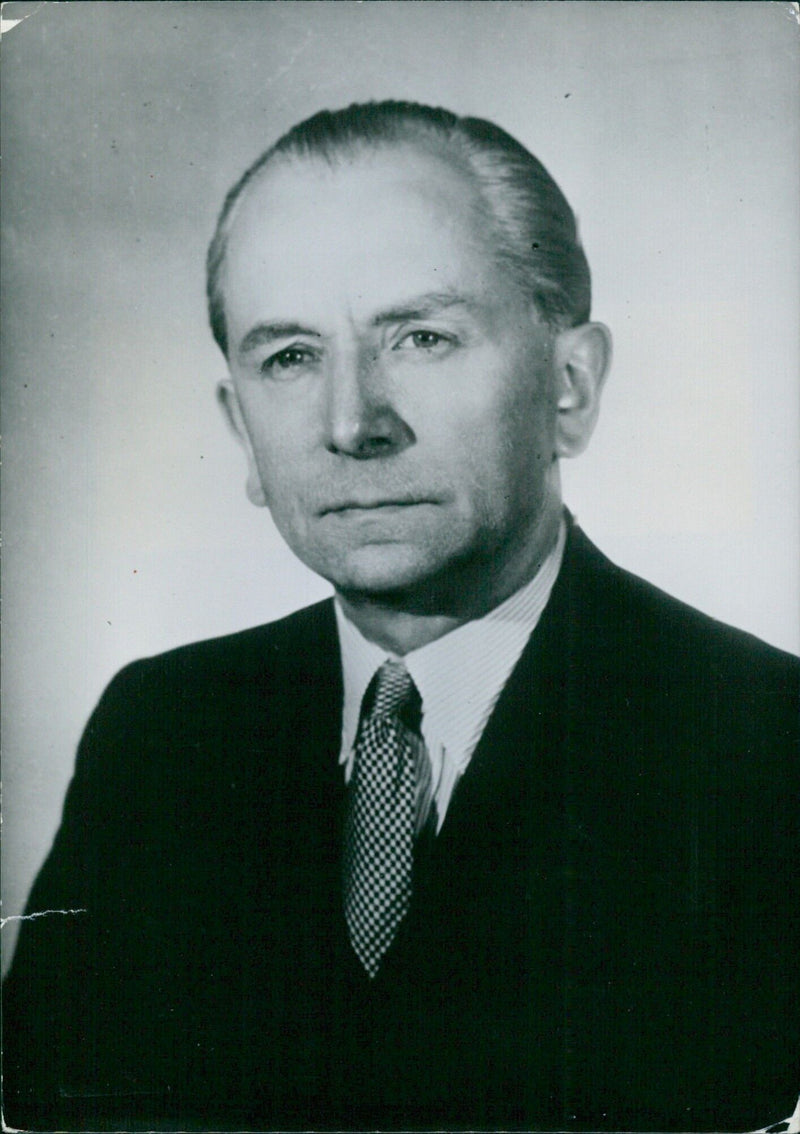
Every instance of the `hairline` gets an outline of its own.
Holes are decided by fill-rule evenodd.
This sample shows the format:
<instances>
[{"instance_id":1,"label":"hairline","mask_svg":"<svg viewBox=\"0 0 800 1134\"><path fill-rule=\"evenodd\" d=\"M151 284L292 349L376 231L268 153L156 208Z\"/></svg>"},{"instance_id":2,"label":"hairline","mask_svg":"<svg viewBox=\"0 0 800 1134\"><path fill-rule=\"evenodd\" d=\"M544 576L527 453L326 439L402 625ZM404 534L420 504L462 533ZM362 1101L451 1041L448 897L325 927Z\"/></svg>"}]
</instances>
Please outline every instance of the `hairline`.
<instances>
[{"instance_id":1,"label":"hairline","mask_svg":"<svg viewBox=\"0 0 800 1134\"><path fill-rule=\"evenodd\" d=\"M532 273L513 231L509 237L506 218L502 215L503 195L511 191L508 185L492 186L487 168L481 168L481 160L509 159L509 151L496 141L482 146L468 132L469 125L494 125L454 116L452 124L446 125L405 118L395 119L396 132L382 136L353 135L316 145L307 138L294 133L306 125L301 123L285 134L259 157L241 176L227 193L209 249L207 260L207 290L213 333L227 358L231 355L225 322L224 277L230 234L248 194L276 166L290 168L303 162L316 162L335 170L339 165L352 165L374 154L410 148L436 159L464 179L474 193L475 204L487 226L486 244L495 262L511 274L514 286L548 326L556 332L588 318L588 309L576 313L571 297L559 278ZM508 141L531 159L541 170L563 200L575 228L574 214L555 181L534 155L508 134ZM549 297L561 295L568 304L548 304ZM573 232L574 243L582 253L577 232Z\"/></svg>"},{"instance_id":2,"label":"hairline","mask_svg":"<svg viewBox=\"0 0 800 1134\"><path fill-rule=\"evenodd\" d=\"M502 267L504 257L503 240L494 208L478 173L459 150L459 146L444 138L445 145L435 145L439 138L425 137L420 130L420 136L370 139L355 139L339 145L333 153L326 152L271 149L237 182L232 191L235 195L216 232L212 246L216 246L219 255L213 279L221 310L224 314L224 278L230 234L246 201L269 174L277 169L288 170L305 166L326 166L334 172L340 167L352 167L376 154L411 149L437 160L442 166L450 169L471 189L479 220L488 227L482 235L493 259ZM524 287L515 280L515 284L527 299Z\"/></svg>"}]
</instances>

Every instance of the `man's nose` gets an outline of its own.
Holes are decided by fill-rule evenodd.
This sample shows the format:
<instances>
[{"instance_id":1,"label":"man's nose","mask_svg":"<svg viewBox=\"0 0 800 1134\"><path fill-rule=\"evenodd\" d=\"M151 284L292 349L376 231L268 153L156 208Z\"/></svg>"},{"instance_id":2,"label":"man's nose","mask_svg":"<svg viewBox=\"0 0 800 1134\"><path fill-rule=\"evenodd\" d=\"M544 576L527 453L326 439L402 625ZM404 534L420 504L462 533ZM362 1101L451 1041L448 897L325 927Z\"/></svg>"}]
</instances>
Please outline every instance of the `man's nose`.
<instances>
[{"instance_id":1,"label":"man's nose","mask_svg":"<svg viewBox=\"0 0 800 1134\"><path fill-rule=\"evenodd\" d=\"M379 358L372 352L348 352L331 363L326 378L326 442L329 450L359 459L367 459L395 454L414 442L413 432L399 412L383 375Z\"/></svg>"}]
</instances>

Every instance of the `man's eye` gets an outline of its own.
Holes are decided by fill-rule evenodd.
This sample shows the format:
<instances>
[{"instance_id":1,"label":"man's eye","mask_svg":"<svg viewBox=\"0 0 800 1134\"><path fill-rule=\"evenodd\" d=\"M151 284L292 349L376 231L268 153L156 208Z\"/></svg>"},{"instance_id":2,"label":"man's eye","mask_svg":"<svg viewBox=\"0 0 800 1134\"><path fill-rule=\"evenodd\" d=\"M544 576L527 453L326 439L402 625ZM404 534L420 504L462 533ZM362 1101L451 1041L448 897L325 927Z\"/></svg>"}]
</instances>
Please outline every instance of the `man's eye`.
<instances>
[{"instance_id":1,"label":"man's eye","mask_svg":"<svg viewBox=\"0 0 800 1134\"><path fill-rule=\"evenodd\" d=\"M262 373L289 371L309 363L313 358L312 352L300 347L288 347L265 359L260 368Z\"/></svg>"},{"instance_id":2,"label":"man's eye","mask_svg":"<svg viewBox=\"0 0 800 1134\"><path fill-rule=\"evenodd\" d=\"M397 344L395 349L402 350L420 350L429 351L440 350L452 345L452 339L440 333L430 330L415 330L404 336Z\"/></svg>"}]
</instances>

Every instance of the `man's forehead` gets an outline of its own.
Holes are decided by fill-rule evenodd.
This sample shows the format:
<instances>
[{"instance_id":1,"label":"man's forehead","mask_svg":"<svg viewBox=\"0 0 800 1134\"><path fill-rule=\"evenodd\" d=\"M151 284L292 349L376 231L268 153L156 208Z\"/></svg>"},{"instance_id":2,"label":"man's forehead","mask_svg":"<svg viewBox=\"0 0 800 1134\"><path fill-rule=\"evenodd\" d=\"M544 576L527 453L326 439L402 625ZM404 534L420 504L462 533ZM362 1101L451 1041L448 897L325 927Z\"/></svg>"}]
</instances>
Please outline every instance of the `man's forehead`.
<instances>
[{"instance_id":1,"label":"man's forehead","mask_svg":"<svg viewBox=\"0 0 800 1134\"><path fill-rule=\"evenodd\" d=\"M411 141L367 147L337 155L331 162L320 156L275 155L263 168L244 192L232 219L230 236L244 227L273 223L276 230L293 219L304 219L308 222L333 220L337 212L353 213L370 206L388 192L416 197L434 212L444 208L464 220L484 212L482 199L472 173L443 151Z\"/></svg>"},{"instance_id":2,"label":"man's forehead","mask_svg":"<svg viewBox=\"0 0 800 1134\"><path fill-rule=\"evenodd\" d=\"M366 153L333 166L319 159L281 160L264 172L248 192L232 224L222 282L231 318L245 334L245 323L296 317L299 310L350 299L365 313L417 294L480 290L486 273L494 273L494 259L474 187L451 163L412 148L396 148Z\"/></svg>"}]
</instances>

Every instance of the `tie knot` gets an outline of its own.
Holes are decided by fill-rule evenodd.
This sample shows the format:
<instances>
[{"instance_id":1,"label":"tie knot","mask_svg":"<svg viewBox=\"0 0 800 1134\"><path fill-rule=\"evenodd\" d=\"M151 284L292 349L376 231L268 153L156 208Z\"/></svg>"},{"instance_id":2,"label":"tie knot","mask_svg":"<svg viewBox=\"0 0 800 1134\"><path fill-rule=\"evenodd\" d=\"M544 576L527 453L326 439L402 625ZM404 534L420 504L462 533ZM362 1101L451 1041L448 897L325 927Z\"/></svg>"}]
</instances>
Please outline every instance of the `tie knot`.
<instances>
[{"instance_id":1,"label":"tie knot","mask_svg":"<svg viewBox=\"0 0 800 1134\"><path fill-rule=\"evenodd\" d=\"M415 696L418 698L416 687L410 675L402 662L387 660L376 673L373 679L373 698L369 713L370 718L389 716L410 705Z\"/></svg>"}]
</instances>

